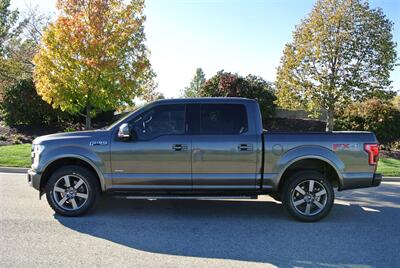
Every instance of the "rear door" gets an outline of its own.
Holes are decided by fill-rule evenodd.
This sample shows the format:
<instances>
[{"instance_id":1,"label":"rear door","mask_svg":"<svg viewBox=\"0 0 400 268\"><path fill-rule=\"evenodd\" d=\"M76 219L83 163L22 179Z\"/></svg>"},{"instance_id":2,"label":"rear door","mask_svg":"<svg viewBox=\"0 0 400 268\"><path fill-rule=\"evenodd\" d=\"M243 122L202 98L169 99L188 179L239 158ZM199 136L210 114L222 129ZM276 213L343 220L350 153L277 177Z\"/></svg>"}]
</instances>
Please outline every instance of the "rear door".
<instances>
[{"instance_id":1,"label":"rear door","mask_svg":"<svg viewBox=\"0 0 400 268\"><path fill-rule=\"evenodd\" d=\"M257 152L256 148L257 140L256 134L249 132L249 125L246 108L245 104L215 103L205 104L198 104L188 105L189 132L192 138L192 181L194 190L206 189L221 190L238 190L255 189L256 175Z\"/></svg>"}]
</instances>

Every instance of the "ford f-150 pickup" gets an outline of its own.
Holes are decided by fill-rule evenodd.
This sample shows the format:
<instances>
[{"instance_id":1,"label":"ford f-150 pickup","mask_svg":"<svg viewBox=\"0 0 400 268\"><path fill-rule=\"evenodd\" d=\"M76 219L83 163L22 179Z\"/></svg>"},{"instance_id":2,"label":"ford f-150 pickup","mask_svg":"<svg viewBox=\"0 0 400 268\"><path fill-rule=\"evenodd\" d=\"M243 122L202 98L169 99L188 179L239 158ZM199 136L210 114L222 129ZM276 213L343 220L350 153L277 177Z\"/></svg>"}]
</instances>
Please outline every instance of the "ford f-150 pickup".
<instances>
[{"instance_id":1,"label":"ford f-150 pickup","mask_svg":"<svg viewBox=\"0 0 400 268\"><path fill-rule=\"evenodd\" d=\"M27 175L29 184L39 191L39 197L45 193L49 204L56 213L68 216L82 215L94 207L102 193L110 193L130 199L192 198L196 199L255 198L259 195L270 195L281 202L290 215L301 221L316 221L326 216L331 209L334 201L334 188L340 190L376 186L380 184L382 175L376 173L379 151L379 147L375 134L368 132L286 133L276 133L264 131L259 106L256 101L242 98L194 98L190 99L172 99L155 101L129 114L107 128L99 130L53 134L36 138L32 145L32 165Z\"/></svg>"}]
</instances>

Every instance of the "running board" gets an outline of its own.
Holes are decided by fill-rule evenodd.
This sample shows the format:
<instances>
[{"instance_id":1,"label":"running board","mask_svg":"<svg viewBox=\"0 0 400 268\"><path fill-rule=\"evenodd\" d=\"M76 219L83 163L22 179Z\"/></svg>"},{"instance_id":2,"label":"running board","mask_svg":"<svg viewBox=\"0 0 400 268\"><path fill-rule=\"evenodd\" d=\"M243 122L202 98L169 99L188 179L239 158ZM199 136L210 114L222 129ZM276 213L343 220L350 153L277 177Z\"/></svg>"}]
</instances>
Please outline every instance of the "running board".
<instances>
[{"instance_id":1,"label":"running board","mask_svg":"<svg viewBox=\"0 0 400 268\"><path fill-rule=\"evenodd\" d=\"M242 196L244 195L238 196L154 196L126 195L114 195L115 198L124 199L130 199L159 200L163 200L167 199L172 200L206 200L225 199L257 199L257 196Z\"/></svg>"}]
</instances>

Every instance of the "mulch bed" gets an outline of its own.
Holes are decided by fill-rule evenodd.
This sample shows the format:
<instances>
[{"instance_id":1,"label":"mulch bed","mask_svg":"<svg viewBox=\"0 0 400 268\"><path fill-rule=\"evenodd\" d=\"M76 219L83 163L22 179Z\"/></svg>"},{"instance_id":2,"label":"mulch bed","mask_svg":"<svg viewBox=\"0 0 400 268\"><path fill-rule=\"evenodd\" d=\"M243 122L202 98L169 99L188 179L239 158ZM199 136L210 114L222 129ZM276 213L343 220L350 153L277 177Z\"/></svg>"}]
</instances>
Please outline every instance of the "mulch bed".
<instances>
[{"instance_id":1,"label":"mulch bed","mask_svg":"<svg viewBox=\"0 0 400 268\"><path fill-rule=\"evenodd\" d=\"M55 133L62 130L49 127L47 128L31 126L33 127L11 127L7 126L2 122L0 122L0 145L8 145L24 143L31 143L35 138L39 136L48 134Z\"/></svg>"}]
</instances>

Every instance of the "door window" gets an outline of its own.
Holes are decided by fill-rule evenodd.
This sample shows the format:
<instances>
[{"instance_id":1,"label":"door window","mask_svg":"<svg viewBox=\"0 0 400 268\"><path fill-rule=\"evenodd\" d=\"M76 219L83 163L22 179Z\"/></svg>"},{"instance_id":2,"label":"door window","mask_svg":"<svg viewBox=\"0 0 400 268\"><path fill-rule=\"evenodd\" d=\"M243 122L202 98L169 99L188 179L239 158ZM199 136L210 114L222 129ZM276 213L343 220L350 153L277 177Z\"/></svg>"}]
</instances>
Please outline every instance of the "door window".
<instances>
[{"instance_id":1,"label":"door window","mask_svg":"<svg viewBox=\"0 0 400 268\"><path fill-rule=\"evenodd\" d=\"M200 115L200 134L240 134L245 133L248 129L247 115L245 106L240 104L201 104Z\"/></svg>"},{"instance_id":2,"label":"door window","mask_svg":"<svg viewBox=\"0 0 400 268\"><path fill-rule=\"evenodd\" d=\"M129 122L130 126L136 133L138 137L138 140L148 140L153 139L159 136L166 135L171 135L184 134L185 130L185 105L160 105L150 109L146 111Z\"/></svg>"}]
</instances>

